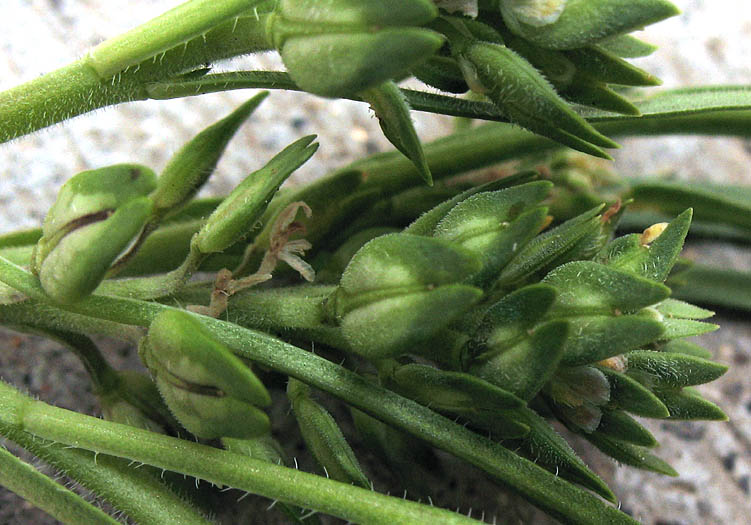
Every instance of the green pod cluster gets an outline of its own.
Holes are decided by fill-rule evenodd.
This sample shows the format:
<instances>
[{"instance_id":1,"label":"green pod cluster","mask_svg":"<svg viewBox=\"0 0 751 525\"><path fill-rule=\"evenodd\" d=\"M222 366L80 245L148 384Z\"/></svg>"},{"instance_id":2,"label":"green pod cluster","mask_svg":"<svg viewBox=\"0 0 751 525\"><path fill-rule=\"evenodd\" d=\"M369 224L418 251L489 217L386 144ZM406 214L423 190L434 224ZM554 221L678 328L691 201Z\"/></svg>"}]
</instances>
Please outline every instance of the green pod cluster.
<instances>
[{"instance_id":1,"label":"green pod cluster","mask_svg":"<svg viewBox=\"0 0 751 525\"><path fill-rule=\"evenodd\" d=\"M270 427L269 419L259 407L270 406L271 399L265 387L247 366L205 328L196 316L180 310L165 310L152 321L147 335L141 342L139 353L144 363L148 367L165 402L174 415L185 428L198 437L209 439L222 437L249 438L266 434Z\"/></svg>"},{"instance_id":2,"label":"green pod cluster","mask_svg":"<svg viewBox=\"0 0 751 525\"><path fill-rule=\"evenodd\" d=\"M315 0L281 0L269 19L267 28L268 38L279 51L283 61L295 83L306 91L328 97L347 97L390 80L399 80L412 68L432 56L444 42L441 35L431 30L420 27L434 19L439 12L430 0L391 0L375 2L364 0L329 0L324 5Z\"/></svg>"},{"instance_id":3,"label":"green pod cluster","mask_svg":"<svg viewBox=\"0 0 751 525\"><path fill-rule=\"evenodd\" d=\"M141 230L152 212L153 204L147 196L156 187L156 176L148 167L131 164L123 164L79 173L70 179L61 189L55 202L47 214L42 229L42 235L35 247L31 263L32 272L38 275L42 286L47 294L59 303L73 303L89 295L100 283L113 263Z\"/></svg>"}]
</instances>

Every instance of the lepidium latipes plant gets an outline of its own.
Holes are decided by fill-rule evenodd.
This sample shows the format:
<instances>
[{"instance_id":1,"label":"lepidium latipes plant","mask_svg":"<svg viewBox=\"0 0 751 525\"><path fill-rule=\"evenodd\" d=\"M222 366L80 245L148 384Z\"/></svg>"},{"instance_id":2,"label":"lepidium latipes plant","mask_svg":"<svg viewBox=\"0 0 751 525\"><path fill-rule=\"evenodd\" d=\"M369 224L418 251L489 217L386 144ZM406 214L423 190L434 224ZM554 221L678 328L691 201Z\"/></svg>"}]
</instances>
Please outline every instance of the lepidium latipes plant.
<instances>
[{"instance_id":1,"label":"lepidium latipes plant","mask_svg":"<svg viewBox=\"0 0 751 525\"><path fill-rule=\"evenodd\" d=\"M678 13L664 0L614 0L434 2L426 0L191 1L96 47L79 61L0 94L0 134L5 141L107 105L247 88L287 89L368 102L396 151L360 160L305 186L278 189L317 149L314 135L300 138L276 153L224 198L196 199L231 138L268 94L261 92L186 143L158 174L140 163L98 167L70 176L39 228L0 237L1 320L5 326L57 340L80 358L89 373L104 419L64 410L0 383L0 434L51 465L138 523L205 523L222 509L217 490L235 488L279 502L274 507L292 522L317 522L321 513L360 523L471 523L474 518L382 492L349 444L355 434L399 478L401 488L432 502L431 487L419 484L431 448L454 455L564 523L635 523L617 507L617 496L576 454L559 431L562 425L620 463L674 477L674 469L652 452L657 440L634 416L670 420L725 420L725 413L692 387L720 378L727 368L687 338L712 331L711 311L676 298L671 286L684 283L684 294L696 293L696 274L679 257L695 211L705 231L743 237L749 215L744 202L722 190L625 180L584 160L586 155L608 159L616 136L680 132L749 134L747 87L692 88L649 95L623 88L657 85L657 78L626 60L655 50L628 33ZM0 482L66 523L105 523L113 519L10 454L1 454ZM321 468L316 475L290 467L267 409L275 402L290 406L308 451ZM423 146L409 117L412 109L490 121ZM134 343L146 369L141 373L115 371L90 337L102 335ZM217 60L267 50L278 50L287 71L210 72ZM516 159L519 170L488 182L460 176L475 168ZM205 502L168 471L216 485ZM344 432L326 402L336 400L352 410ZM398 82L412 75L442 92L400 89ZM730 281L719 279L712 289L719 299ZM618 235L621 218L639 232Z\"/></svg>"}]
</instances>

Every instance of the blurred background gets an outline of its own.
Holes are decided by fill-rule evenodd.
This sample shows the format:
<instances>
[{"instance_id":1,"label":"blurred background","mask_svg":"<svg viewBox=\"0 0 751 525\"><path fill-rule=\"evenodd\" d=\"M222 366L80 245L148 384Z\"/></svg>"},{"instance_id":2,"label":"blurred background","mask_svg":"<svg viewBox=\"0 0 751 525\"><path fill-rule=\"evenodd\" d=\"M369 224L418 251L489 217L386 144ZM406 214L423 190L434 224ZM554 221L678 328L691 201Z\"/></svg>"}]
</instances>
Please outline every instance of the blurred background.
<instances>
[{"instance_id":1,"label":"blurred background","mask_svg":"<svg viewBox=\"0 0 751 525\"><path fill-rule=\"evenodd\" d=\"M732 369L723 378L701 389L709 399L719 404L732 419L727 423L646 423L663 445L657 452L680 472L681 478L665 478L616 465L580 443L579 450L620 496L623 508L645 523L655 525L748 523L751 504L751 326L743 317L724 313L715 319L723 328L699 341ZM0 232L39 226L63 181L79 171L121 162L139 162L159 171L170 156L190 137L253 95L256 91L241 91L176 100L139 102L101 110L0 146ZM306 134L317 133L321 144L319 152L288 181L293 184L312 179L364 155L390 149L365 103L333 101L297 93L274 92L235 137L203 194L223 194L288 143ZM0 4L0 89L6 89L77 59L106 37L114 36L182 2L175 0L3 0ZM649 28L637 36L660 47L654 55L634 61L663 80L665 88L705 84L750 84L751 76L751 5L743 0L673 0L684 14ZM751 184L751 140L707 137L621 139L622 148L614 153L617 168L622 174ZM58 346L40 339L0 330L0 377L55 405L97 414L84 371L74 357ZM476 474L471 474L452 489L461 493L465 507L501 509L500 496ZM0 524L55 523L0 487ZM751 269L747 251L705 243L693 249L692 255L724 266ZM445 135L453 127L449 118L414 113L418 134L426 141ZM273 53L218 65L217 69L281 69L281 63ZM132 349L114 344L106 353L113 365L126 368L138 366ZM498 522L541 522L541 516L528 509L512 516L497 515ZM241 520L248 523L269 523L261 517Z\"/></svg>"}]
</instances>

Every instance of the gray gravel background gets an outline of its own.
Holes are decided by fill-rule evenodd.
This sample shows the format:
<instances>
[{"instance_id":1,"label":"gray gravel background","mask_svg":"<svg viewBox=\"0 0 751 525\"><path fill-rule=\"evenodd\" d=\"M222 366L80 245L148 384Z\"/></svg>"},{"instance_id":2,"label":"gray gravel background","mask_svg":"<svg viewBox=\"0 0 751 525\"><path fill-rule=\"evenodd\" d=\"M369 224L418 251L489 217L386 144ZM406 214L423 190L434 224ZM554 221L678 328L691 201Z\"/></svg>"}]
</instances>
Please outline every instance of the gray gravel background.
<instances>
[{"instance_id":1,"label":"gray gravel background","mask_svg":"<svg viewBox=\"0 0 751 525\"><path fill-rule=\"evenodd\" d=\"M729 374L703 390L707 397L723 407L732 420L728 423L648 424L663 445L658 452L682 474L678 479L667 479L626 468L616 468L612 462L581 446L589 462L614 488L625 508L647 525L749 523L751 475L751 389L749 385L751 328L745 319L720 317L721 331L701 339L720 361L732 366ZM0 232L39 225L62 182L75 172L117 162L141 162L159 171L173 152L193 134L253 94L247 91L174 101L138 103L102 110L0 147ZM322 148L295 176L291 183L313 178L363 155L389 148L365 106L343 101L330 101L300 94L274 93L235 138L205 194L224 193L286 144L305 134L319 133ZM74 60L106 37L115 35L180 3L176 1L122 0L3 0L0 9L0 89L5 89ZM751 6L743 0L705 1L675 1L685 14L649 29L642 38L661 46L656 55L636 62L661 77L667 87L702 84L751 82ZM673 137L662 139L627 139L616 155L616 165L623 173L750 183L749 162L751 142L740 139ZM97 411L83 371L74 358L57 345L3 330L0 334L0 377L50 402L96 415ZM543 518L526 508L513 515L503 510L506 500L474 473L446 481L441 498L448 505L485 509L500 522L542 523ZM0 524L54 522L0 487ZM707 245L692 252L725 265L748 268L748 252ZM450 127L444 118L415 114L418 132L425 141L445 134ZM131 348L111 344L106 356L120 368L138 367ZM231 66L250 68L279 68L275 55L238 60ZM235 518L236 523L272 523L273 515L248 513ZM446 473L462 470L448 463Z\"/></svg>"}]
</instances>

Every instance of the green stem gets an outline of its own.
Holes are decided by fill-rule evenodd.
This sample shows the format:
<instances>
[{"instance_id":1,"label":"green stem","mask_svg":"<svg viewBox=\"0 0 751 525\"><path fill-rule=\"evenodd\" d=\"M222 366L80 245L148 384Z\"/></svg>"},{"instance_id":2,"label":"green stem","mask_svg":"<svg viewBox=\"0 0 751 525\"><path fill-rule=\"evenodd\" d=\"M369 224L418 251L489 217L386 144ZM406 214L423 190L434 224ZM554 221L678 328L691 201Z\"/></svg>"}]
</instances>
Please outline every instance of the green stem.
<instances>
[{"instance_id":1,"label":"green stem","mask_svg":"<svg viewBox=\"0 0 751 525\"><path fill-rule=\"evenodd\" d=\"M4 435L58 470L90 490L138 523L152 523L182 525L206 525L210 522L197 511L169 489L152 470L132 468L127 460L105 455L99 455L85 450L67 447L61 444L43 440L26 432L15 430L12 426L0 425L0 433ZM89 523L84 521L78 521L74 523Z\"/></svg>"},{"instance_id":2,"label":"green stem","mask_svg":"<svg viewBox=\"0 0 751 525\"><path fill-rule=\"evenodd\" d=\"M186 42L207 32L214 27L252 8L263 0L224 0L220 2L213 0L190 0L123 34L105 41L94 48L90 53L90 64L102 79L110 78L119 72Z\"/></svg>"},{"instance_id":3,"label":"green stem","mask_svg":"<svg viewBox=\"0 0 751 525\"><path fill-rule=\"evenodd\" d=\"M379 386L370 383L360 376L336 364L266 334L246 329L231 323L203 316L203 323L216 337L239 355L325 391L391 425L408 432L482 469L502 484L519 493L536 505L564 522L589 523L635 523L630 518L586 491L574 486L496 443L473 432L441 416L429 409ZM114 297L91 296L75 304L62 306L67 310L86 315L145 326L161 311L170 307L159 304ZM26 294L44 301L48 300L37 281L27 272L0 257L0 280Z\"/></svg>"},{"instance_id":4,"label":"green stem","mask_svg":"<svg viewBox=\"0 0 751 525\"><path fill-rule=\"evenodd\" d=\"M4 486L46 512L63 523L75 525L84 523L93 525L97 524L118 525L118 522L76 494L55 482L0 446L0 485Z\"/></svg>"},{"instance_id":5,"label":"green stem","mask_svg":"<svg viewBox=\"0 0 751 525\"><path fill-rule=\"evenodd\" d=\"M296 470L192 442L170 437L125 425L105 421L48 405L24 396L6 384L0 382L0 424L41 438L76 447L124 458L192 476L220 485L226 485L276 500L312 509L359 523L471 524L475 521L452 512L385 495Z\"/></svg>"},{"instance_id":6,"label":"green stem","mask_svg":"<svg viewBox=\"0 0 751 525\"><path fill-rule=\"evenodd\" d=\"M128 101L145 100L149 97L144 85L198 68L219 60L271 48L265 36L265 15L257 16L242 16L221 24L202 35L122 71L118 71L110 78L102 78L90 55L62 68L0 93L0 142L4 142L95 109ZM144 46L152 45L145 41Z\"/></svg>"}]
</instances>

